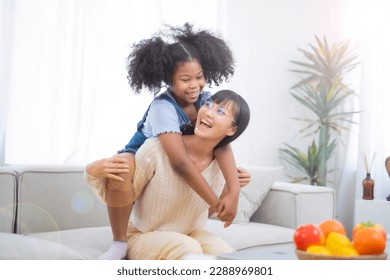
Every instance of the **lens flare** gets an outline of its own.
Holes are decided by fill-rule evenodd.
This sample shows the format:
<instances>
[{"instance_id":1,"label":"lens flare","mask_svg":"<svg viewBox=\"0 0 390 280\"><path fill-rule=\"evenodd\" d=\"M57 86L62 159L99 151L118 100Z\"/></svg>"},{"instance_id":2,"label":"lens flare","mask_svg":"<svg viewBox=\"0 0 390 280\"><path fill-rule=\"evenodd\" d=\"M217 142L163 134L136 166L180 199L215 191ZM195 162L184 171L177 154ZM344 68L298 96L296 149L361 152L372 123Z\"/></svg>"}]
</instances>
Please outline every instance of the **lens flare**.
<instances>
[{"instance_id":1,"label":"lens flare","mask_svg":"<svg viewBox=\"0 0 390 280\"><path fill-rule=\"evenodd\" d=\"M73 210L77 213L85 214L91 212L94 206L94 198L92 194L86 191L79 191L74 194L73 195L71 199L71 206Z\"/></svg>"}]
</instances>

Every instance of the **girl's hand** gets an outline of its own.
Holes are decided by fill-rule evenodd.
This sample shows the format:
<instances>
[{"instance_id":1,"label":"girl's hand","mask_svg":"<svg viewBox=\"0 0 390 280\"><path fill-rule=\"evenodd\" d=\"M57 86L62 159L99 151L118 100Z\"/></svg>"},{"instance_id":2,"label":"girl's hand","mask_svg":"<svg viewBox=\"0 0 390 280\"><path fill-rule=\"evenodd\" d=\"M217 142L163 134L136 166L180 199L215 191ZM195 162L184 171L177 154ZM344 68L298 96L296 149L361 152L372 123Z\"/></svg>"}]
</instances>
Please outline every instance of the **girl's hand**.
<instances>
[{"instance_id":1,"label":"girl's hand","mask_svg":"<svg viewBox=\"0 0 390 280\"><path fill-rule=\"evenodd\" d=\"M240 187L243 187L247 185L251 180L251 174L245 169L241 167L237 167L238 174L239 178Z\"/></svg>"},{"instance_id":2,"label":"girl's hand","mask_svg":"<svg viewBox=\"0 0 390 280\"><path fill-rule=\"evenodd\" d=\"M224 222L224 226L225 228L231 225L233 222L237 212L238 200L238 194L236 195L228 194L222 198L218 206L218 209L217 218L223 222Z\"/></svg>"},{"instance_id":3,"label":"girl's hand","mask_svg":"<svg viewBox=\"0 0 390 280\"><path fill-rule=\"evenodd\" d=\"M91 163L87 165L86 170L89 174L95 177L102 178L109 178L120 181L124 180L116 174L125 173L129 173L129 166L126 159L115 155L110 158L104 158Z\"/></svg>"}]
</instances>

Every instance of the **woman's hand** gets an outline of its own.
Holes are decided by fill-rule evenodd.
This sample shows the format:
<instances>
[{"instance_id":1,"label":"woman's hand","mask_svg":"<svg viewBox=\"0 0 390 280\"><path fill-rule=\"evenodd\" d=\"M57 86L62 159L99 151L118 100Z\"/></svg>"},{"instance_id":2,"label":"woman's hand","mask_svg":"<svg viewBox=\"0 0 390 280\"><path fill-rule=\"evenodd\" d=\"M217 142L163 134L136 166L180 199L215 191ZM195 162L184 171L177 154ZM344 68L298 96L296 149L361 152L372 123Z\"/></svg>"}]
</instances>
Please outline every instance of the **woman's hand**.
<instances>
[{"instance_id":1,"label":"woman's hand","mask_svg":"<svg viewBox=\"0 0 390 280\"><path fill-rule=\"evenodd\" d=\"M247 185L251 180L251 174L245 169L241 167L237 167L237 168L239 179L240 186L241 188Z\"/></svg>"},{"instance_id":2,"label":"woman's hand","mask_svg":"<svg viewBox=\"0 0 390 280\"><path fill-rule=\"evenodd\" d=\"M94 177L103 178L109 178L120 181L124 180L116 174L125 173L129 173L129 166L126 159L115 155L115 156L108 158L104 158L91 163L87 165L86 169L87 173Z\"/></svg>"}]
</instances>

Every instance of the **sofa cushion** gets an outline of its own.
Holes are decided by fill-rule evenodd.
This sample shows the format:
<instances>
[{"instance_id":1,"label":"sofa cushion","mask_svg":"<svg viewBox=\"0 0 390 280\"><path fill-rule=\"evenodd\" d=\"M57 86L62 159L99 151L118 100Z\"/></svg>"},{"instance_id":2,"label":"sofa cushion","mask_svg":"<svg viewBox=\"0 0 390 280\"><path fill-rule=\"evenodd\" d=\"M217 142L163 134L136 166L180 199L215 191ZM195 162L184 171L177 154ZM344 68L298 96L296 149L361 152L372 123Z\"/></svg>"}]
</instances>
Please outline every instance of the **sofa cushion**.
<instances>
[{"instance_id":1,"label":"sofa cushion","mask_svg":"<svg viewBox=\"0 0 390 280\"><path fill-rule=\"evenodd\" d=\"M43 241L59 243L62 246L67 248L70 250L78 251L79 259L87 259L91 260L96 259L101 255L108 250L112 242L112 234L111 229L108 225L104 227L94 227L66 230L56 232L52 232L32 233L27 236L36 238L34 239L39 239Z\"/></svg>"},{"instance_id":2,"label":"sofa cushion","mask_svg":"<svg viewBox=\"0 0 390 280\"><path fill-rule=\"evenodd\" d=\"M248 166L244 166L251 174L251 182L247 185L241 189L239 199L236 218L234 219L234 223L239 224L244 224L249 222L253 214L259 207L261 203L270 190L274 182L280 174L283 166L270 167Z\"/></svg>"},{"instance_id":3,"label":"sofa cushion","mask_svg":"<svg viewBox=\"0 0 390 280\"><path fill-rule=\"evenodd\" d=\"M214 219L209 219L207 225L208 230L219 236L231 245L236 250L240 250L253 247L265 245L272 245L293 242L293 238L294 230L282 227L266 224L256 223L250 222L246 224L233 224L226 228L223 227L223 223L221 221Z\"/></svg>"},{"instance_id":4,"label":"sofa cushion","mask_svg":"<svg viewBox=\"0 0 390 280\"><path fill-rule=\"evenodd\" d=\"M18 234L6 233L0 233L1 246L0 253L0 259L7 260L45 260L62 259L66 260L77 259L82 259L82 257L77 251L70 249L63 245L58 243L40 239Z\"/></svg>"}]
</instances>

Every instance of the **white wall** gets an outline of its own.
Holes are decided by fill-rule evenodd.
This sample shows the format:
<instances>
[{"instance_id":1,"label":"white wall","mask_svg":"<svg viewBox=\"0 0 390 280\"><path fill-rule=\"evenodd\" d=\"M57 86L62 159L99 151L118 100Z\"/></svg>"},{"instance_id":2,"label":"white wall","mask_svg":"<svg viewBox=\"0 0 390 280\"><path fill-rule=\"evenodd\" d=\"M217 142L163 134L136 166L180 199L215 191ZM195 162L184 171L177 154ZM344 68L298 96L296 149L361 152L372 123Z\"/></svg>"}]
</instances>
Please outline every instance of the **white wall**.
<instances>
[{"instance_id":1,"label":"white wall","mask_svg":"<svg viewBox=\"0 0 390 280\"><path fill-rule=\"evenodd\" d=\"M237 62L236 73L228 86L241 94L249 101L252 115L249 127L243 136L233 144L238 162L263 165L276 165L280 164L278 149L282 147L283 141L306 149L306 144L310 139L302 139L295 137L298 130L302 127L302 123L289 119L293 117L302 116L302 106L295 101L290 94L290 89L297 80L297 76L288 70L294 66L289 60L302 60L303 58L297 48L308 49L308 43L315 43L313 35L324 36L331 42L339 40L339 35L337 10L339 1L335 0L328 1L316 0L282 0L274 1L260 0L245 0L243 1L228 1L226 20L227 24L224 28L227 32L226 36L232 47Z\"/></svg>"}]
</instances>

